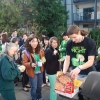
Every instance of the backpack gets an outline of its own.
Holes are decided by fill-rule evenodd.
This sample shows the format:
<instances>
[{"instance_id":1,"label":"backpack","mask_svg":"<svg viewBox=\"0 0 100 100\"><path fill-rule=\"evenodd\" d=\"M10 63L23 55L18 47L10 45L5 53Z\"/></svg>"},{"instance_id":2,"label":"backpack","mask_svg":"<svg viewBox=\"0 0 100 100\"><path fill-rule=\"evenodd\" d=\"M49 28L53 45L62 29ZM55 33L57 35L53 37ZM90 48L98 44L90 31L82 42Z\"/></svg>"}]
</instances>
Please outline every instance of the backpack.
<instances>
[{"instance_id":1,"label":"backpack","mask_svg":"<svg viewBox=\"0 0 100 100\"><path fill-rule=\"evenodd\" d=\"M23 56L22 58L23 53L25 53L29 60L30 56L27 50L26 49L25 44L23 44L19 49L19 53L20 53L18 61L21 65L22 63L22 62Z\"/></svg>"},{"instance_id":2,"label":"backpack","mask_svg":"<svg viewBox=\"0 0 100 100\"><path fill-rule=\"evenodd\" d=\"M23 50L23 53L25 53L28 59L29 62L30 56L30 55L28 51L27 50Z\"/></svg>"}]
</instances>

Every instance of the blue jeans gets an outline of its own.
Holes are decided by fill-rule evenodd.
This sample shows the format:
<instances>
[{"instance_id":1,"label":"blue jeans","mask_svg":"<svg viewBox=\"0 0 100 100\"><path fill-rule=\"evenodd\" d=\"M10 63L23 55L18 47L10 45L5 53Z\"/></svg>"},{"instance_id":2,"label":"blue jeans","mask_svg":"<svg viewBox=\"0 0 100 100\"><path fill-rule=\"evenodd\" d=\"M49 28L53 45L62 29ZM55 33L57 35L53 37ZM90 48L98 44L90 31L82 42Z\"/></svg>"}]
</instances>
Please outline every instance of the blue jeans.
<instances>
[{"instance_id":1,"label":"blue jeans","mask_svg":"<svg viewBox=\"0 0 100 100\"><path fill-rule=\"evenodd\" d=\"M35 100L43 98L42 97L41 92L42 88L41 88L43 81L43 73L39 73L34 75L36 76L34 78L30 77L29 78L30 83L31 87L31 92L32 100Z\"/></svg>"}]
</instances>

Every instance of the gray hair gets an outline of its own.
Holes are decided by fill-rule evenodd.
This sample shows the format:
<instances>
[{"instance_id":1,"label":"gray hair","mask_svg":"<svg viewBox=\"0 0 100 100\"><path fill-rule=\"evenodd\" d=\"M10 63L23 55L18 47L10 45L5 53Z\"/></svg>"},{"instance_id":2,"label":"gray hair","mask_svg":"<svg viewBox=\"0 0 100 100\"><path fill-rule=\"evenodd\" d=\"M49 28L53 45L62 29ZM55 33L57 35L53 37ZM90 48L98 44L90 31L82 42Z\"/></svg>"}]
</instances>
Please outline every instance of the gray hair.
<instances>
[{"instance_id":1,"label":"gray hair","mask_svg":"<svg viewBox=\"0 0 100 100\"><path fill-rule=\"evenodd\" d=\"M6 42L6 47L5 51L6 53L13 47L17 47L15 48L19 49L19 45L11 42L7 43Z\"/></svg>"}]
</instances>

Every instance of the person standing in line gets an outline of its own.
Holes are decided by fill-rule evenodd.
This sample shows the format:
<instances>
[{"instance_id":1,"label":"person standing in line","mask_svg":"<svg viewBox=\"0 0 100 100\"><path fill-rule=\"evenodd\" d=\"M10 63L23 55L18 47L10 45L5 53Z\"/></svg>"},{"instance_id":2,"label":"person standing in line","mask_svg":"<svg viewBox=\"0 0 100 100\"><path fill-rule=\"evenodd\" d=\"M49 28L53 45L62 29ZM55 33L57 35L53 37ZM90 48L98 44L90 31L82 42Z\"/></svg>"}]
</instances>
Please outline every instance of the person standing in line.
<instances>
[{"instance_id":1,"label":"person standing in line","mask_svg":"<svg viewBox=\"0 0 100 100\"><path fill-rule=\"evenodd\" d=\"M2 44L2 52L5 52L7 43L11 42L10 41L7 35L6 34L2 34L1 36Z\"/></svg>"},{"instance_id":2,"label":"person standing in line","mask_svg":"<svg viewBox=\"0 0 100 100\"><path fill-rule=\"evenodd\" d=\"M18 41L19 47L23 45L22 37L18 34L17 29L13 29L12 33L10 37L10 39L14 38L18 38Z\"/></svg>"},{"instance_id":3,"label":"person standing in line","mask_svg":"<svg viewBox=\"0 0 100 100\"><path fill-rule=\"evenodd\" d=\"M19 56L18 58L18 52L12 57L14 58L14 62L20 64L18 61ZM18 43L18 38L13 38L12 37L11 42L14 43L19 46ZM18 83L19 77L16 77L14 81L16 87L17 85L18 87Z\"/></svg>"},{"instance_id":4,"label":"person standing in line","mask_svg":"<svg viewBox=\"0 0 100 100\"><path fill-rule=\"evenodd\" d=\"M29 89L27 88L31 88L29 84L28 85L29 81L29 78L27 74L26 73L26 69L22 74L22 81L23 91L28 92L29 92ZM25 49L26 51L26 47L25 44L28 37L28 34L27 33L23 33L22 36L23 40L21 41L23 41L23 45L19 48L20 56L20 60L22 64L22 51L23 53Z\"/></svg>"},{"instance_id":5,"label":"person standing in line","mask_svg":"<svg viewBox=\"0 0 100 100\"><path fill-rule=\"evenodd\" d=\"M59 52L57 48L58 46L58 39L55 37L51 37L49 41L49 43L50 47L47 49L45 54L46 60L46 72L47 72L50 83L50 100L57 100L57 95L54 89L55 88L56 76L57 71L59 71L59 60L58 62L59 56Z\"/></svg>"},{"instance_id":6,"label":"person standing in line","mask_svg":"<svg viewBox=\"0 0 100 100\"><path fill-rule=\"evenodd\" d=\"M50 86L49 79L47 83L46 82L46 74L45 76L46 70L45 71L46 65L46 63L44 63L44 67L43 78L43 82L42 87L46 86L44 85ZM43 47L45 54L46 52L46 51L49 47L49 37L44 37L44 47Z\"/></svg>"},{"instance_id":7,"label":"person standing in line","mask_svg":"<svg viewBox=\"0 0 100 100\"><path fill-rule=\"evenodd\" d=\"M26 68L26 72L29 77L29 79L31 87L31 94L32 100L43 100L41 92L42 88L43 78L43 69L44 71L43 63L45 62L44 59L44 53L43 49L41 49L37 36L33 35L34 36L28 37L28 39L26 41L26 52L23 52L22 56L22 60L23 66L24 64Z\"/></svg>"},{"instance_id":8,"label":"person standing in line","mask_svg":"<svg viewBox=\"0 0 100 100\"><path fill-rule=\"evenodd\" d=\"M63 32L62 35L63 39L59 47L60 54L60 58L63 58L66 54L66 45L69 39L67 35L67 31Z\"/></svg>"},{"instance_id":9,"label":"person standing in line","mask_svg":"<svg viewBox=\"0 0 100 100\"><path fill-rule=\"evenodd\" d=\"M47 37L47 33L48 32L44 31L42 33L42 38L41 43L42 41L41 45L42 43L42 47L44 47L44 38Z\"/></svg>"},{"instance_id":10,"label":"person standing in line","mask_svg":"<svg viewBox=\"0 0 100 100\"><path fill-rule=\"evenodd\" d=\"M25 66L21 66L17 64L13 61L13 57L16 53L18 49L18 45L17 45L13 43L7 43L6 48L6 50L4 54L3 52L0 56L0 93L2 97L3 100L16 100L14 88L14 79L20 75L22 71L23 72L25 70Z\"/></svg>"},{"instance_id":11,"label":"person standing in line","mask_svg":"<svg viewBox=\"0 0 100 100\"><path fill-rule=\"evenodd\" d=\"M60 55L61 65L61 70L63 70L63 65L66 54L66 46L69 39L67 35L67 31L66 31L62 33L63 40L60 45L59 48Z\"/></svg>"},{"instance_id":12,"label":"person standing in line","mask_svg":"<svg viewBox=\"0 0 100 100\"><path fill-rule=\"evenodd\" d=\"M31 31L29 36L31 36L35 35L35 32L32 31L32 33Z\"/></svg>"},{"instance_id":13,"label":"person standing in line","mask_svg":"<svg viewBox=\"0 0 100 100\"><path fill-rule=\"evenodd\" d=\"M3 30L1 33L1 34L5 34L8 35L8 34L7 30Z\"/></svg>"}]
</instances>

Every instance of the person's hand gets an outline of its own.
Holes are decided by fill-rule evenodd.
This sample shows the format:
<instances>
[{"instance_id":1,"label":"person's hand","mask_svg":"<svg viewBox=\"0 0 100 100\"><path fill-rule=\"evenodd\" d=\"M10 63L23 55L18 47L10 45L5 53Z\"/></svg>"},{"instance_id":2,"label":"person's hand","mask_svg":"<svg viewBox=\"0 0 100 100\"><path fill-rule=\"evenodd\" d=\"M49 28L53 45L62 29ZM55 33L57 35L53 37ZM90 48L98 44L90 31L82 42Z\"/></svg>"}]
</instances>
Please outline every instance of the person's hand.
<instances>
[{"instance_id":1,"label":"person's hand","mask_svg":"<svg viewBox=\"0 0 100 100\"><path fill-rule=\"evenodd\" d=\"M32 67L36 67L38 65L34 63L31 64Z\"/></svg>"},{"instance_id":2,"label":"person's hand","mask_svg":"<svg viewBox=\"0 0 100 100\"><path fill-rule=\"evenodd\" d=\"M24 67L26 66L21 65L23 66L19 66L18 69L21 71L19 72L24 72L26 68Z\"/></svg>"},{"instance_id":3,"label":"person's hand","mask_svg":"<svg viewBox=\"0 0 100 100\"><path fill-rule=\"evenodd\" d=\"M63 70L63 74L66 74L67 72Z\"/></svg>"},{"instance_id":4,"label":"person's hand","mask_svg":"<svg viewBox=\"0 0 100 100\"><path fill-rule=\"evenodd\" d=\"M81 70L78 68L74 68L76 69L73 69L70 73L72 79L75 79L78 74L79 74Z\"/></svg>"},{"instance_id":5,"label":"person's hand","mask_svg":"<svg viewBox=\"0 0 100 100\"><path fill-rule=\"evenodd\" d=\"M63 72L62 71L58 71L57 73L57 77L61 76L62 74L63 76Z\"/></svg>"},{"instance_id":6,"label":"person's hand","mask_svg":"<svg viewBox=\"0 0 100 100\"><path fill-rule=\"evenodd\" d=\"M63 72L63 74L66 74L68 72Z\"/></svg>"},{"instance_id":7,"label":"person's hand","mask_svg":"<svg viewBox=\"0 0 100 100\"><path fill-rule=\"evenodd\" d=\"M44 57L43 57L39 60L44 64L46 62L46 58Z\"/></svg>"},{"instance_id":8,"label":"person's hand","mask_svg":"<svg viewBox=\"0 0 100 100\"><path fill-rule=\"evenodd\" d=\"M58 52L55 48L54 53L55 56Z\"/></svg>"}]
</instances>

